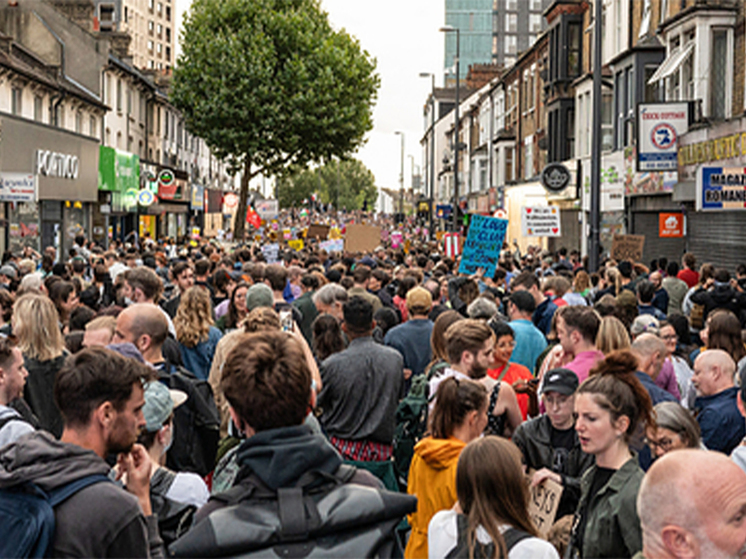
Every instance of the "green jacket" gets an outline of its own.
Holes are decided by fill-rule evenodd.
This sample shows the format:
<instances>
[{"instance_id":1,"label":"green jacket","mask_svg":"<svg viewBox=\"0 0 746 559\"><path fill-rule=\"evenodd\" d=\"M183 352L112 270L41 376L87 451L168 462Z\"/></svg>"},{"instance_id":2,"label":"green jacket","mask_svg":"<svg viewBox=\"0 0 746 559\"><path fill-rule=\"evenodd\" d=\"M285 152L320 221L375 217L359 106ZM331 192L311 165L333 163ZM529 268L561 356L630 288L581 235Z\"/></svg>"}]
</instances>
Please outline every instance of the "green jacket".
<instances>
[{"instance_id":1,"label":"green jacket","mask_svg":"<svg viewBox=\"0 0 746 559\"><path fill-rule=\"evenodd\" d=\"M587 510L591 511L586 521L582 546L583 550L582 557L598 559L609 558L630 558L642 550L642 534L640 522L636 507L637 496L644 474L638 463L637 455L633 455L610 479L606 485L595 495L588 495L596 469L595 465L586 471L581 481L581 497L574 524L572 537L573 557L578 555L577 543L578 541L577 526L580 516Z\"/></svg>"}]
</instances>

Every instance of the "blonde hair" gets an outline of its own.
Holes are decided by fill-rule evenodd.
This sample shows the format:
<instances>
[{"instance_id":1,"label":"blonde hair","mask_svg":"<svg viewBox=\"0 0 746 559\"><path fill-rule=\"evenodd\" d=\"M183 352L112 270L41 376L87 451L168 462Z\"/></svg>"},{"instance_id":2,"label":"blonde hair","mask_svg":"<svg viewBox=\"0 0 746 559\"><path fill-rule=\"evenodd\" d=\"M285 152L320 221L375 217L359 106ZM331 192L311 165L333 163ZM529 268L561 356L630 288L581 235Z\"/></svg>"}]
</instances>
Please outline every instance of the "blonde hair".
<instances>
[{"instance_id":1,"label":"blonde hair","mask_svg":"<svg viewBox=\"0 0 746 559\"><path fill-rule=\"evenodd\" d=\"M214 324L211 311L210 298L207 291L203 287L193 286L183 294L175 317L173 322L178 342L187 347L194 347L208 338L210 327Z\"/></svg>"},{"instance_id":2,"label":"blonde hair","mask_svg":"<svg viewBox=\"0 0 746 559\"><path fill-rule=\"evenodd\" d=\"M630 336L624 324L617 318L613 316L607 316L602 318L596 339L596 346L605 356L613 351L617 350L630 348L631 344Z\"/></svg>"},{"instance_id":3,"label":"blonde hair","mask_svg":"<svg viewBox=\"0 0 746 559\"><path fill-rule=\"evenodd\" d=\"M52 360L63 354L65 347L64 340L60 331L59 316L54 304L48 297L33 293L29 293L19 298L14 305L12 321L13 331L18 341L18 345L25 357L42 361Z\"/></svg>"}]
</instances>

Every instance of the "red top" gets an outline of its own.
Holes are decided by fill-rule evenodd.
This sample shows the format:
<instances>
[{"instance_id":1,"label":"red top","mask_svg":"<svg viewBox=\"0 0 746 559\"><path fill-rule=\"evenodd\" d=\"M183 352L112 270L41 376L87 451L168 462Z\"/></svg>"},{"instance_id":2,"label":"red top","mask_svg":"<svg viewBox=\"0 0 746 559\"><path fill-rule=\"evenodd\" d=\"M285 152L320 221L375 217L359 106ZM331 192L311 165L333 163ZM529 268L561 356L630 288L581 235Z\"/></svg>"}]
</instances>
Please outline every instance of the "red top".
<instances>
[{"instance_id":1,"label":"red top","mask_svg":"<svg viewBox=\"0 0 746 559\"><path fill-rule=\"evenodd\" d=\"M685 282L688 286L690 288L694 287L699 281L699 273L695 271L688 268L684 268L677 273L677 278Z\"/></svg>"},{"instance_id":2,"label":"red top","mask_svg":"<svg viewBox=\"0 0 746 559\"><path fill-rule=\"evenodd\" d=\"M530 380L534 378L528 369L524 366L517 363L507 363L508 368L501 380L511 385L518 379ZM529 399L528 394L516 394L519 407L524 421L527 420L528 405ZM505 369L505 365L501 368L489 369L487 373L489 377L497 380Z\"/></svg>"}]
</instances>

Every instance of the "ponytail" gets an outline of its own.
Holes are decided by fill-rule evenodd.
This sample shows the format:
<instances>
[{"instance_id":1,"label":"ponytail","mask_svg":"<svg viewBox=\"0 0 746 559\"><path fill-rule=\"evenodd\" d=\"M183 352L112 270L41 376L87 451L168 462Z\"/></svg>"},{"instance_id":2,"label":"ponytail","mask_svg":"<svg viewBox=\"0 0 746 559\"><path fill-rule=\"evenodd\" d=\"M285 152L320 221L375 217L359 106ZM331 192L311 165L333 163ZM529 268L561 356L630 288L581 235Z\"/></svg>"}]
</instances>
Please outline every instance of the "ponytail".
<instances>
[{"instance_id":1,"label":"ponytail","mask_svg":"<svg viewBox=\"0 0 746 559\"><path fill-rule=\"evenodd\" d=\"M449 377L439 384L436 394L436 401L430 419L430 431L433 438L444 439L451 437L455 429L463 423L468 413L475 410L479 411L485 408L487 401L487 393L485 388L482 384L469 380L460 380L454 377Z\"/></svg>"},{"instance_id":2,"label":"ponytail","mask_svg":"<svg viewBox=\"0 0 746 559\"><path fill-rule=\"evenodd\" d=\"M636 432L638 425L643 424L649 427L655 428L655 414L650 396L634 373L638 370L638 360L630 350L619 350L611 353L591 370L589 378L579 387L578 392L595 395L594 400L598 406L610 412L613 422L622 416L627 416L630 421L629 426L625 434L628 441Z\"/></svg>"}]
</instances>

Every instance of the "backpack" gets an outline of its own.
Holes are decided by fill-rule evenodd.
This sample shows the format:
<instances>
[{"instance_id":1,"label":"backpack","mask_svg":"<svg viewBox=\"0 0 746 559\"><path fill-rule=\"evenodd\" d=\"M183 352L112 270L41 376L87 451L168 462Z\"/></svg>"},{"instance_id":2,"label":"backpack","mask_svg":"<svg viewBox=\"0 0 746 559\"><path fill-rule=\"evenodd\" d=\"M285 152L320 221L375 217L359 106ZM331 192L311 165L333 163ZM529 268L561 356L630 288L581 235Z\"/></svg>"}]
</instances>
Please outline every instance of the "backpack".
<instances>
[{"instance_id":1,"label":"backpack","mask_svg":"<svg viewBox=\"0 0 746 559\"><path fill-rule=\"evenodd\" d=\"M0 490L0 557L25 557L36 558L45 557L50 550L55 531L55 521L54 508L84 488L96 483L112 481L104 474L96 474L81 478L47 493L35 484L30 482Z\"/></svg>"},{"instance_id":2,"label":"backpack","mask_svg":"<svg viewBox=\"0 0 746 559\"><path fill-rule=\"evenodd\" d=\"M426 374L414 376L409 392L399 404L396 413L396 424L393 442L393 457L398 482L402 491L406 492L409 468L414 454L414 447L423 437L427 429L429 409L429 380L436 376L447 367L447 363L442 361L433 365Z\"/></svg>"},{"instance_id":3,"label":"backpack","mask_svg":"<svg viewBox=\"0 0 746 559\"><path fill-rule=\"evenodd\" d=\"M172 373L161 371L159 380L171 389L181 390L187 394L188 398L182 405L174 409L174 437L172 446L167 454L167 467L174 471L194 472L204 477L214 469L220 435L219 431L220 421L212 390L208 382L200 379L182 367L171 366L167 363L166 369Z\"/></svg>"},{"instance_id":4,"label":"backpack","mask_svg":"<svg viewBox=\"0 0 746 559\"><path fill-rule=\"evenodd\" d=\"M466 516L462 514L457 514L457 529L458 537L456 546L448 552L445 559L472 559L469 554L468 533L468 520ZM519 529L514 528L510 528L502 534L505 541L507 554L506 559L513 547L524 540L533 537L528 533ZM477 544L474 548L473 559L490 559L495 556L495 546L494 542L490 542L487 546Z\"/></svg>"},{"instance_id":5,"label":"backpack","mask_svg":"<svg viewBox=\"0 0 746 559\"><path fill-rule=\"evenodd\" d=\"M176 473L164 468L158 468L151 477L150 494L153 514L157 514L159 532L166 546L188 531L192 525L197 508L195 505L177 502L167 497L168 492L176 479Z\"/></svg>"},{"instance_id":6,"label":"backpack","mask_svg":"<svg viewBox=\"0 0 746 559\"><path fill-rule=\"evenodd\" d=\"M308 472L293 486L272 491L252 474L227 492L211 497L226 506L213 512L168 548L171 557L239 557L246 559L265 557L304 558L390 557L402 555L395 529L402 518L416 509L416 497L349 483L357 469L343 464L334 474L317 471Z\"/></svg>"}]
</instances>

